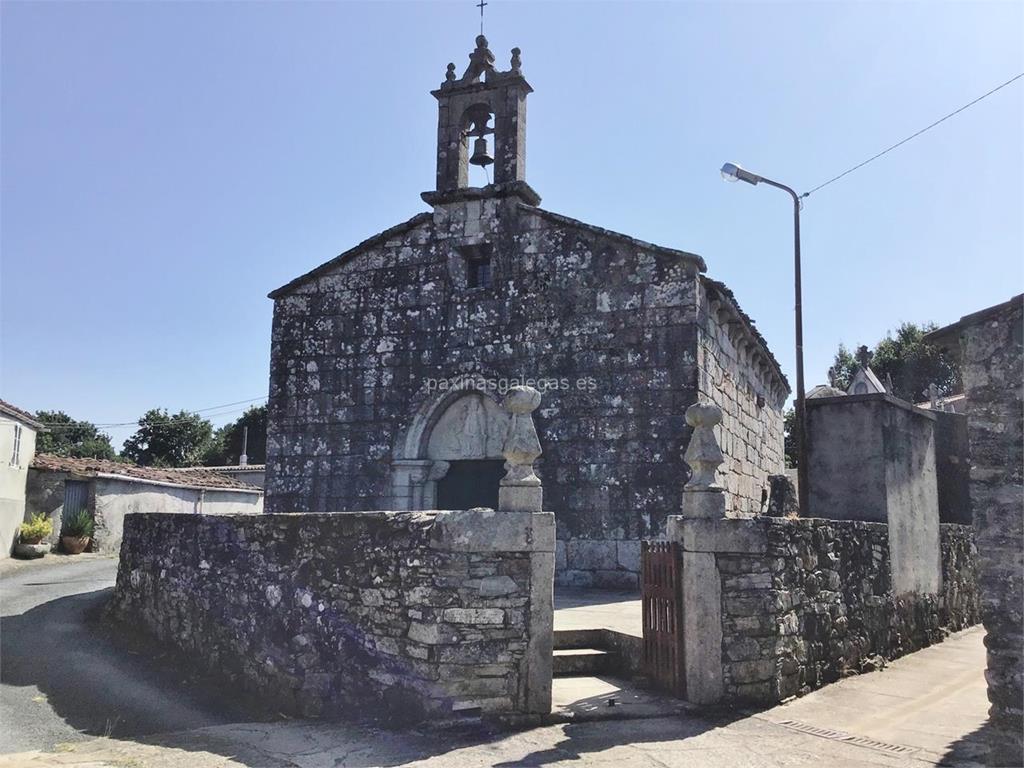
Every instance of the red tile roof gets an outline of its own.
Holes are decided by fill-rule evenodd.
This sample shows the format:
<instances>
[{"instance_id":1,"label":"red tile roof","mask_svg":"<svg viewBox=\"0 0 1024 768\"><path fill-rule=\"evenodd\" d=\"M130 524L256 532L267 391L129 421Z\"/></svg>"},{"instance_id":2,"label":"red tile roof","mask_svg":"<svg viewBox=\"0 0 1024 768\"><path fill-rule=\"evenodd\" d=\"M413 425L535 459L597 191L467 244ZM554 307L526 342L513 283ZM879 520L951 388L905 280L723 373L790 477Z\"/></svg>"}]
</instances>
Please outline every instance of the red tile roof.
<instances>
[{"instance_id":1,"label":"red tile roof","mask_svg":"<svg viewBox=\"0 0 1024 768\"><path fill-rule=\"evenodd\" d=\"M44 425L37 420L32 414L5 401L0 400L0 412L16 419L38 430L45 430Z\"/></svg>"},{"instance_id":2,"label":"red tile roof","mask_svg":"<svg viewBox=\"0 0 1024 768\"><path fill-rule=\"evenodd\" d=\"M146 467L140 467L133 464L94 458L80 458L64 457L47 454L37 454L34 459L31 467L36 470L66 472L84 476L107 475L121 475L130 479L184 486L225 489L233 489L262 492L258 487L217 472L194 468L185 469Z\"/></svg>"}]
</instances>

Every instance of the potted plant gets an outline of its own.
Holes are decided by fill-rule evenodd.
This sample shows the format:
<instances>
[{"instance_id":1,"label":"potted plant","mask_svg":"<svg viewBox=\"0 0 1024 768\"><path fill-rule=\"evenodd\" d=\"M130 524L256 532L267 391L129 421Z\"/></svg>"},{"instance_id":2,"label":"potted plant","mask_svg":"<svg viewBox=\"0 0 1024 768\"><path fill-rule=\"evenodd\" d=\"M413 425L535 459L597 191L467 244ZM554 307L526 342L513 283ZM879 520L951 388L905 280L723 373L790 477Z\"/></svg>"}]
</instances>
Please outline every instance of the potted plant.
<instances>
[{"instance_id":1,"label":"potted plant","mask_svg":"<svg viewBox=\"0 0 1024 768\"><path fill-rule=\"evenodd\" d=\"M94 522L88 510L81 510L64 522L61 534L61 545L66 554L79 554L87 548L94 531Z\"/></svg>"},{"instance_id":2,"label":"potted plant","mask_svg":"<svg viewBox=\"0 0 1024 768\"><path fill-rule=\"evenodd\" d=\"M50 549L50 543L43 543L43 539L51 535L53 531L52 521L42 513L37 513L32 516L29 521L22 523L20 527L20 541L15 548L15 555L28 559L44 556Z\"/></svg>"}]
</instances>

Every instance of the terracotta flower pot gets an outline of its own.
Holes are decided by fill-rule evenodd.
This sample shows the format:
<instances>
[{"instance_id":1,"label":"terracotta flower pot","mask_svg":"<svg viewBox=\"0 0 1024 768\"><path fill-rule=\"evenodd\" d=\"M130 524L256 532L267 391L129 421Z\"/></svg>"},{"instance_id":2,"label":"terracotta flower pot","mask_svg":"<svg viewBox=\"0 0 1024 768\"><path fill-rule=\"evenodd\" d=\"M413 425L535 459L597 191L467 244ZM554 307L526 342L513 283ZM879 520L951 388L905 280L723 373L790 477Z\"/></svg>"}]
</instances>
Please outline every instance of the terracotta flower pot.
<instances>
[{"instance_id":1,"label":"terracotta flower pot","mask_svg":"<svg viewBox=\"0 0 1024 768\"><path fill-rule=\"evenodd\" d=\"M65 553L74 555L82 553L88 546L91 538L87 536L84 537L62 536L61 541L62 547Z\"/></svg>"}]
</instances>

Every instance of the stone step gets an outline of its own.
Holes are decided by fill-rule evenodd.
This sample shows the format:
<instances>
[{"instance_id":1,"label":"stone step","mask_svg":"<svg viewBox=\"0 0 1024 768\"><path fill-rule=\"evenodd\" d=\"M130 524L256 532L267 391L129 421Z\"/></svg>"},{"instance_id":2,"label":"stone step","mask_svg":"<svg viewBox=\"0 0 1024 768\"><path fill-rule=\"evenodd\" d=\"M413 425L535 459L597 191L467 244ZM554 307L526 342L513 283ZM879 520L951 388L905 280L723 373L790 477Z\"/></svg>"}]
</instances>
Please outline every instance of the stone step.
<instances>
[{"instance_id":1,"label":"stone step","mask_svg":"<svg viewBox=\"0 0 1024 768\"><path fill-rule=\"evenodd\" d=\"M598 629L574 629L572 630L555 630L553 634L553 646L555 650L564 649L594 648L606 649L607 644L604 630Z\"/></svg>"},{"instance_id":2,"label":"stone step","mask_svg":"<svg viewBox=\"0 0 1024 768\"><path fill-rule=\"evenodd\" d=\"M617 656L604 650L589 648L573 648L569 649L558 649L553 652L553 677L563 677L605 674L613 670Z\"/></svg>"}]
</instances>

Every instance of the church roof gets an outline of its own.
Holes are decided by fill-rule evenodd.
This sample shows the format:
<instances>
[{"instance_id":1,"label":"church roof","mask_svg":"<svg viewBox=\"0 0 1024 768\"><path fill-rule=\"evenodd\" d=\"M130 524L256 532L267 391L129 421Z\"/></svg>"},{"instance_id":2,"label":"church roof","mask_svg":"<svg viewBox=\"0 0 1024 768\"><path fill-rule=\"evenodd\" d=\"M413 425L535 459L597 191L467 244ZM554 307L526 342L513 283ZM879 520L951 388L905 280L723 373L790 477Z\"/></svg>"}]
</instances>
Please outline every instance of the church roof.
<instances>
[{"instance_id":1,"label":"church roof","mask_svg":"<svg viewBox=\"0 0 1024 768\"><path fill-rule=\"evenodd\" d=\"M701 272L705 272L708 267L702 257L696 254L655 244L632 237L628 235L596 226L567 216L529 205L521 204L520 207L550 221L572 227L589 231L607 237L620 240L643 250L650 250L682 258L693 262Z\"/></svg>"},{"instance_id":2,"label":"church roof","mask_svg":"<svg viewBox=\"0 0 1024 768\"><path fill-rule=\"evenodd\" d=\"M724 301L734 309L735 313L763 352L774 372L788 391L792 392L788 380L782 371L781 367L764 338L758 330L753 319L743 311L731 290L724 283L702 275L701 279L706 288L717 294L717 298Z\"/></svg>"},{"instance_id":3,"label":"church roof","mask_svg":"<svg viewBox=\"0 0 1024 768\"><path fill-rule=\"evenodd\" d=\"M328 261L267 294L272 300L286 295L300 286L330 271L366 249L381 244L394 237L432 220L433 212L422 212L399 224L370 237ZM520 203L521 210L538 216L554 223L575 229L583 230L624 242L639 249L665 254L688 261L694 265L699 272L706 272L707 266L703 258L696 254L655 244L534 206ZM787 389L791 388L781 368L754 322L740 307L732 291L724 283L701 275L704 286L734 308L736 315L764 353L771 367Z\"/></svg>"},{"instance_id":4,"label":"church roof","mask_svg":"<svg viewBox=\"0 0 1024 768\"><path fill-rule=\"evenodd\" d=\"M331 270L362 251L380 244L415 227L432 219L432 212L422 212L404 222L374 235L319 266L301 275L269 293L269 298L276 299L305 283ZM705 261L699 255L684 251L654 244L617 232L586 223L576 219L529 205L521 204L523 210L536 214L550 221L626 242L640 249L655 251L690 261L703 273L707 268Z\"/></svg>"},{"instance_id":5,"label":"church roof","mask_svg":"<svg viewBox=\"0 0 1024 768\"><path fill-rule=\"evenodd\" d=\"M301 275L282 286L272 291L268 295L272 300L285 295L295 288L327 272L363 250L382 243L393 237L432 219L432 212L421 212L404 222L376 234L317 267Z\"/></svg>"}]
</instances>

